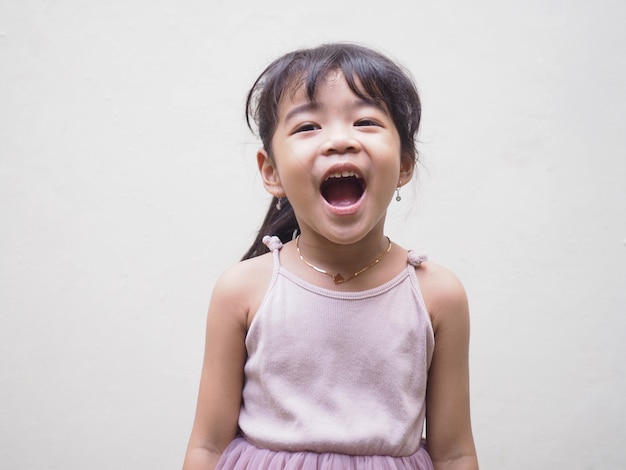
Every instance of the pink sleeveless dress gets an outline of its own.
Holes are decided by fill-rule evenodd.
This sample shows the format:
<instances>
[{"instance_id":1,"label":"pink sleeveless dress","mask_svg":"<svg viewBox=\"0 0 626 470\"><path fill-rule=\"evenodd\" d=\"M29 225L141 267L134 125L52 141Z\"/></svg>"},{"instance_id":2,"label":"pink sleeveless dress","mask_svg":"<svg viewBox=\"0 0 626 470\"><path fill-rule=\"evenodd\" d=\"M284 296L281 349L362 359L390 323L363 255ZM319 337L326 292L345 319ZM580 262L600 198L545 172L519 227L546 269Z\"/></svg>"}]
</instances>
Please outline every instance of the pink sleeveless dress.
<instances>
[{"instance_id":1,"label":"pink sleeveless dress","mask_svg":"<svg viewBox=\"0 0 626 470\"><path fill-rule=\"evenodd\" d=\"M251 325L246 338L247 357L242 403L239 419L240 434L224 451L217 469L249 470L390 469L433 470L433 465L422 438L425 414L426 381L434 346L434 335L414 268L425 259L410 252L407 268L390 281L376 288L359 292L335 292L309 283L282 268L280 262L280 239L267 236L264 241L274 254L274 270L268 291Z\"/></svg>"}]
</instances>

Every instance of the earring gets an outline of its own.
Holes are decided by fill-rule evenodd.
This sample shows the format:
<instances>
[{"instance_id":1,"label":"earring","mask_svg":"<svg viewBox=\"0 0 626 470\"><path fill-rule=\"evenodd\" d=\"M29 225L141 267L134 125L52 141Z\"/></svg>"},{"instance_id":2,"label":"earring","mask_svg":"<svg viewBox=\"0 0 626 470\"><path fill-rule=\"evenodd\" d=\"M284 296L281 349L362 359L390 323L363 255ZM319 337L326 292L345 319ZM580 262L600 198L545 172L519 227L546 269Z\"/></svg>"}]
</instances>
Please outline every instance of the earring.
<instances>
[{"instance_id":1,"label":"earring","mask_svg":"<svg viewBox=\"0 0 626 470\"><path fill-rule=\"evenodd\" d=\"M400 202L402 198L401 199L400 192L400 187L399 185L396 189L396 201Z\"/></svg>"},{"instance_id":2,"label":"earring","mask_svg":"<svg viewBox=\"0 0 626 470\"><path fill-rule=\"evenodd\" d=\"M278 196L277 197L277 201L275 205L275 209L278 211L280 211L282 208L282 197Z\"/></svg>"}]
</instances>

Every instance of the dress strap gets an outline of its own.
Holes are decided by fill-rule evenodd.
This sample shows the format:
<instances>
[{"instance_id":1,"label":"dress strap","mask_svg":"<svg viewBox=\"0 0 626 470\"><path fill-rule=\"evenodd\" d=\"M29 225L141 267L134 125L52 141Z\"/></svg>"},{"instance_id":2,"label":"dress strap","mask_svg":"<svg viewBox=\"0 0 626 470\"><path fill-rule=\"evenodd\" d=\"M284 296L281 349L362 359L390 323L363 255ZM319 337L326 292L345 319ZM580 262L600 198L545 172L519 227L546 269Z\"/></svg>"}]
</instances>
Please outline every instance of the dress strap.
<instances>
[{"instance_id":1,"label":"dress strap","mask_svg":"<svg viewBox=\"0 0 626 470\"><path fill-rule=\"evenodd\" d=\"M428 259L427 255L423 254L418 254L412 250L409 250L408 253L407 259L409 264L416 267L420 265L422 262L426 262Z\"/></svg>"},{"instance_id":2,"label":"dress strap","mask_svg":"<svg viewBox=\"0 0 626 470\"><path fill-rule=\"evenodd\" d=\"M280 239L279 237L266 235L267 236L264 236L262 240L264 244L268 247L270 251L275 252L276 250L280 250L283 246L283 244Z\"/></svg>"}]
</instances>

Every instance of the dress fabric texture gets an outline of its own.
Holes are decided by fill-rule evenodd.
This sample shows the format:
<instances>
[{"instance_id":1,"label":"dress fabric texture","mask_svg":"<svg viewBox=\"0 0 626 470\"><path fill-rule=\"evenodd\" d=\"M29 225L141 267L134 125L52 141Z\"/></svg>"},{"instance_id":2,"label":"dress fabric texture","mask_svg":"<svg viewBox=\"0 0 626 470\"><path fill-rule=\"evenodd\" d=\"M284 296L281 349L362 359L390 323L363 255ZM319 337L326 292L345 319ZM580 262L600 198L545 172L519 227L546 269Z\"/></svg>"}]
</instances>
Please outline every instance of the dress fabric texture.
<instances>
[{"instance_id":1,"label":"dress fabric texture","mask_svg":"<svg viewBox=\"0 0 626 470\"><path fill-rule=\"evenodd\" d=\"M268 291L250 326L246 339L248 357L244 369L245 377L239 421L240 435L224 451L217 468L242 470L395 469L430 470L433 466L422 437L425 413L426 380L434 346L434 335L414 268L423 260L410 252L407 268L388 282L376 288L358 292L336 292L308 283L283 268L280 263L280 241L275 237L265 237L274 257L274 270Z\"/></svg>"}]
</instances>

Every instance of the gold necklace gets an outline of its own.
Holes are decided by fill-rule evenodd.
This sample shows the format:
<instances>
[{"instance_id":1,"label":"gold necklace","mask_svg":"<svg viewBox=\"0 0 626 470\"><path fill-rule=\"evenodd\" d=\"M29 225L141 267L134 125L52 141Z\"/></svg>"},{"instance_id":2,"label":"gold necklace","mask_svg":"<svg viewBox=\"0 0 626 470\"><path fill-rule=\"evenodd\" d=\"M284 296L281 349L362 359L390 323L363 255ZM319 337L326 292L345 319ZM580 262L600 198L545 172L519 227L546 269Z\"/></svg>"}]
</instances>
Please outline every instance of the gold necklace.
<instances>
[{"instance_id":1,"label":"gold necklace","mask_svg":"<svg viewBox=\"0 0 626 470\"><path fill-rule=\"evenodd\" d=\"M345 278L339 273L333 275L327 271L320 268L307 261L302 255L299 246L300 234L296 239L296 248L299 256L303 263L320 273L324 274L332 278L335 285L338 285L347 282L366 271L377 264L390 252L392 245L391 240L387 236L388 245L384 252L377 258L373 262L346 278Z\"/></svg>"}]
</instances>

